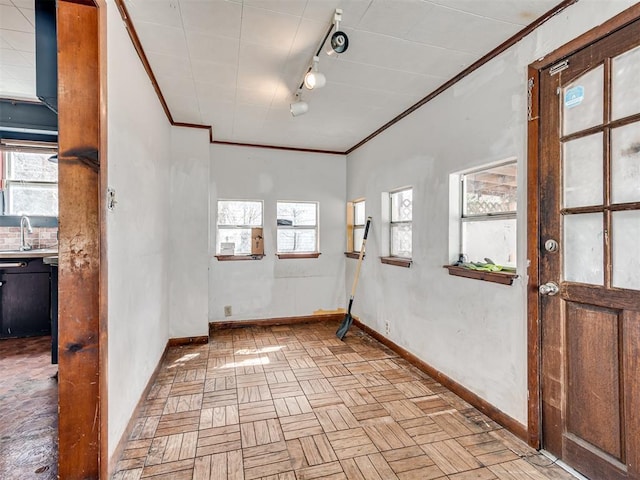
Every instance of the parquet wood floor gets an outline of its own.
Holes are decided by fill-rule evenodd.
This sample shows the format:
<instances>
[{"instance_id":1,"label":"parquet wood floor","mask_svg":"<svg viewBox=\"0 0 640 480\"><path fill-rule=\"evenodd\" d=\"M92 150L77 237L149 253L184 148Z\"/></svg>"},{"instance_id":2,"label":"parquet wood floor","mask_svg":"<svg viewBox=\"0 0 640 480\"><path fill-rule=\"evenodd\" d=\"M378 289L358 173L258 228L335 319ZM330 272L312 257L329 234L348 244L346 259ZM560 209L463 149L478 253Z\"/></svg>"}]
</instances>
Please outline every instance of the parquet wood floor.
<instances>
[{"instance_id":1,"label":"parquet wood floor","mask_svg":"<svg viewBox=\"0 0 640 480\"><path fill-rule=\"evenodd\" d=\"M0 340L0 480L11 480L38 479L45 480L56 479L58 454L57 445L57 381L55 377L59 366L51 364L51 336Z\"/></svg>"},{"instance_id":2,"label":"parquet wood floor","mask_svg":"<svg viewBox=\"0 0 640 480\"><path fill-rule=\"evenodd\" d=\"M382 345L354 327L343 342L335 338L336 323L311 324L216 331L209 344L171 348L117 466L114 480L163 479L234 480L414 480L441 479L460 480L562 480L574 478Z\"/></svg>"}]
</instances>

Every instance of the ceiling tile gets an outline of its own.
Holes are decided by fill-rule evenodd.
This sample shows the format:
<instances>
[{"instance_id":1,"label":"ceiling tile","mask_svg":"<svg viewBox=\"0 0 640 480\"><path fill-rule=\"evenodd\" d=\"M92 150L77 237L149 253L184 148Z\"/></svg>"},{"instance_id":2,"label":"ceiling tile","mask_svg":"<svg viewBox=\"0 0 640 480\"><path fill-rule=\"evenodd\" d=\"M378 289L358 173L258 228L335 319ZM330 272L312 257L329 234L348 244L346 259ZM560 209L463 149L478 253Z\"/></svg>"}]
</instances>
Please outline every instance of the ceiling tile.
<instances>
[{"instance_id":1,"label":"ceiling tile","mask_svg":"<svg viewBox=\"0 0 640 480\"><path fill-rule=\"evenodd\" d=\"M429 15L424 16L404 37L408 40L449 49L483 55L487 53L520 30L521 26L448 8L433 5ZM451 35L452 31L456 31L456 35Z\"/></svg>"},{"instance_id":2,"label":"ceiling tile","mask_svg":"<svg viewBox=\"0 0 640 480\"><path fill-rule=\"evenodd\" d=\"M35 32L35 10L33 9L25 8L21 8L19 9L22 15L27 19L34 29Z\"/></svg>"},{"instance_id":3,"label":"ceiling tile","mask_svg":"<svg viewBox=\"0 0 640 480\"><path fill-rule=\"evenodd\" d=\"M339 7L343 11L341 28L343 25L352 27L356 25L360 20L373 2L373 0L308 0L303 16L312 19L323 22L327 22L327 26L333 22L335 10Z\"/></svg>"},{"instance_id":4,"label":"ceiling tile","mask_svg":"<svg viewBox=\"0 0 640 480\"><path fill-rule=\"evenodd\" d=\"M476 0L429 0L434 3L451 8L478 15L521 25L526 26L559 3L559 0L486 0L480 1Z\"/></svg>"},{"instance_id":5,"label":"ceiling tile","mask_svg":"<svg viewBox=\"0 0 640 480\"><path fill-rule=\"evenodd\" d=\"M12 49L6 49L2 48L4 49L0 49L0 65L4 66L9 65L27 67L32 66L26 58L19 51Z\"/></svg>"},{"instance_id":6,"label":"ceiling tile","mask_svg":"<svg viewBox=\"0 0 640 480\"><path fill-rule=\"evenodd\" d=\"M34 27L24 15L20 11L17 7L6 5L0 5L0 29L6 29L16 31L34 33Z\"/></svg>"},{"instance_id":7,"label":"ceiling tile","mask_svg":"<svg viewBox=\"0 0 640 480\"><path fill-rule=\"evenodd\" d=\"M235 38L239 38L242 15L242 5L239 3L223 1L199 1L181 0L180 5L184 26L187 31L199 31L220 36L225 36Z\"/></svg>"},{"instance_id":8,"label":"ceiling tile","mask_svg":"<svg viewBox=\"0 0 640 480\"><path fill-rule=\"evenodd\" d=\"M221 85L205 82L196 82L196 93L201 105L201 108L205 108L205 103L215 105L219 103L235 102L236 92L235 85Z\"/></svg>"},{"instance_id":9,"label":"ceiling tile","mask_svg":"<svg viewBox=\"0 0 640 480\"><path fill-rule=\"evenodd\" d=\"M239 39L235 38L220 36L215 36L196 31L187 31L186 34L190 58L223 64L232 65L237 65L238 59L239 43Z\"/></svg>"},{"instance_id":10,"label":"ceiling tile","mask_svg":"<svg viewBox=\"0 0 640 480\"><path fill-rule=\"evenodd\" d=\"M178 0L125 0L127 8L131 17L137 22L145 22L167 26L182 27L182 20L180 10L180 6Z\"/></svg>"},{"instance_id":11,"label":"ceiling tile","mask_svg":"<svg viewBox=\"0 0 640 480\"><path fill-rule=\"evenodd\" d=\"M295 16L302 16L307 3L306 0L243 0L243 4L246 6L259 8L279 13L282 13Z\"/></svg>"},{"instance_id":12,"label":"ceiling tile","mask_svg":"<svg viewBox=\"0 0 640 480\"><path fill-rule=\"evenodd\" d=\"M235 88L237 75L237 65L228 65L198 60L192 60L191 65L195 83L210 83L214 85L218 85Z\"/></svg>"},{"instance_id":13,"label":"ceiling tile","mask_svg":"<svg viewBox=\"0 0 640 480\"><path fill-rule=\"evenodd\" d=\"M429 10L432 8L432 4L419 0L404 0L400 2L392 0L378 0L371 4L361 19L355 27L359 30L363 30L398 37L402 37L423 17L428 14Z\"/></svg>"},{"instance_id":14,"label":"ceiling tile","mask_svg":"<svg viewBox=\"0 0 640 480\"><path fill-rule=\"evenodd\" d=\"M175 122L194 123L202 123L202 117L199 108L197 98L193 95L183 95L179 92L166 94L164 96L173 118Z\"/></svg>"},{"instance_id":15,"label":"ceiling tile","mask_svg":"<svg viewBox=\"0 0 640 480\"><path fill-rule=\"evenodd\" d=\"M0 37L13 48L17 50L31 52L35 52L35 37L33 33L20 32L18 31L4 29L0 29Z\"/></svg>"},{"instance_id":16,"label":"ceiling tile","mask_svg":"<svg viewBox=\"0 0 640 480\"><path fill-rule=\"evenodd\" d=\"M257 106L269 107L273 100L276 89L271 85L262 85L255 88L237 88L236 93L236 102L239 104Z\"/></svg>"},{"instance_id":17,"label":"ceiling tile","mask_svg":"<svg viewBox=\"0 0 640 480\"><path fill-rule=\"evenodd\" d=\"M143 43L146 52L177 56L188 57L188 50L184 31L180 28L144 22L136 22L136 30Z\"/></svg>"},{"instance_id":18,"label":"ceiling tile","mask_svg":"<svg viewBox=\"0 0 640 480\"><path fill-rule=\"evenodd\" d=\"M191 71L179 76L175 75L171 76L163 76L157 75L156 78L162 90L165 95L173 96L174 95L191 96L195 97L196 95L195 85L191 76Z\"/></svg>"},{"instance_id":19,"label":"ceiling tile","mask_svg":"<svg viewBox=\"0 0 640 480\"><path fill-rule=\"evenodd\" d=\"M149 61L155 76L179 76L184 74L191 69L191 63L188 57L146 52L147 57Z\"/></svg>"},{"instance_id":20,"label":"ceiling tile","mask_svg":"<svg viewBox=\"0 0 640 480\"><path fill-rule=\"evenodd\" d=\"M269 110L268 106L266 107L251 105L237 105L235 109L234 122L234 133L238 127L242 131L258 131L262 128Z\"/></svg>"},{"instance_id":21,"label":"ceiling tile","mask_svg":"<svg viewBox=\"0 0 640 480\"><path fill-rule=\"evenodd\" d=\"M8 0L8 4L14 3L12 4L16 6L16 7L20 8L29 9L35 9L35 0ZM6 3L4 2L0 2L1 3Z\"/></svg>"},{"instance_id":22,"label":"ceiling tile","mask_svg":"<svg viewBox=\"0 0 640 480\"><path fill-rule=\"evenodd\" d=\"M242 44L252 43L267 47L273 50L288 54L293 40L295 36L301 19L298 17L245 6L243 9L243 13L241 33L241 40Z\"/></svg>"}]
</instances>

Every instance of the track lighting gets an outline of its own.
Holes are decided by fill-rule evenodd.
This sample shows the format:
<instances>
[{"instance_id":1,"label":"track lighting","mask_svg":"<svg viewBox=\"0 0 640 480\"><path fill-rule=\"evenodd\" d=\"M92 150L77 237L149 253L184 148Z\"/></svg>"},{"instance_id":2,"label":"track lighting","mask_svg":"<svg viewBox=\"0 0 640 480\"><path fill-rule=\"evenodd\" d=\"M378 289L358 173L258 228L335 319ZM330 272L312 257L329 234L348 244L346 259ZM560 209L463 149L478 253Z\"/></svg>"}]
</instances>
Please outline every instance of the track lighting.
<instances>
[{"instance_id":1,"label":"track lighting","mask_svg":"<svg viewBox=\"0 0 640 480\"><path fill-rule=\"evenodd\" d=\"M314 55L313 60L313 64L311 68L307 73L304 78L304 85L307 89L311 90L315 88L320 88L324 87L326 83L326 79L325 75L319 72L318 69L319 57Z\"/></svg>"},{"instance_id":2,"label":"track lighting","mask_svg":"<svg viewBox=\"0 0 640 480\"><path fill-rule=\"evenodd\" d=\"M342 9L336 9L334 15L333 21L326 33L312 59L311 65L309 65L299 86L295 95L295 101L290 104L290 112L295 117L308 112L309 108L308 104L301 99L301 95L303 87L309 90L325 87L326 83L326 76L318 71L319 56L331 33L334 32L330 40L331 49L327 51L328 55L335 53L339 54L344 52L348 49L349 41L347 35L343 32L339 30L339 24L342 18Z\"/></svg>"},{"instance_id":3,"label":"track lighting","mask_svg":"<svg viewBox=\"0 0 640 480\"><path fill-rule=\"evenodd\" d=\"M307 113L308 109L308 103L301 99L301 92L300 90L295 94L296 101L290 104L290 111L292 116L296 117Z\"/></svg>"}]
</instances>

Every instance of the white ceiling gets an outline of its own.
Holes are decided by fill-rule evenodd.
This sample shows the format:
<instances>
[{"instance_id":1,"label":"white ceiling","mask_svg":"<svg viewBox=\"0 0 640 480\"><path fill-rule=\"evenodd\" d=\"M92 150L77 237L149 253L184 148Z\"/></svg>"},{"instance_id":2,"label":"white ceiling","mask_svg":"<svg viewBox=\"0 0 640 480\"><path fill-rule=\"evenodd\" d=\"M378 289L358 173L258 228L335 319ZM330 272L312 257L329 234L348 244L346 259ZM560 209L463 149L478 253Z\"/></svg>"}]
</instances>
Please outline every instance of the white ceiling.
<instances>
[{"instance_id":1,"label":"white ceiling","mask_svg":"<svg viewBox=\"0 0 640 480\"><path fill-rule=\"evenodd\" d=\"M35 90L35 25L34 0L0 0L0 97L15 98L36 99Z\"/></svg>"},{"instance_id":2,"label":"white ceiling","mask_svg":"<svg viewBox=\"0 0 640 480\"><path fill-rule=\"evenodd\" d=\"M345 151L444 83L557 4L557 0L124 0L131 18L174 120L178 122L212 125L215 140L220 141L338 151ZM0 0L0 96L35 98L33 0ZM319 69L328 78L325 88L303 92L303 99L309 103L309 113L293 118L289 112L289 106L319 44L331 23L336 7L343 10L341 29L349 35L350 47L341 55L321 53Z\"/></svg>"}]
</instances>

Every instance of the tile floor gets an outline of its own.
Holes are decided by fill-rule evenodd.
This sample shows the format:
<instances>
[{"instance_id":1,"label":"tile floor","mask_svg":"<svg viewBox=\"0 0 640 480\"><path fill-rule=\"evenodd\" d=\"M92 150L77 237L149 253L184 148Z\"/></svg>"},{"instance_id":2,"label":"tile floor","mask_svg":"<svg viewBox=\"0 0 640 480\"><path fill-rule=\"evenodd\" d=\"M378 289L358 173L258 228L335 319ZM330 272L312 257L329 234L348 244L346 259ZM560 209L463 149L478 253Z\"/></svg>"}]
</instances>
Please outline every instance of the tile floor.
<instances>
[{"instance_id":1,"label":"tile floor","mask_svg":"<svg viewBox=\"0 0 640 480\"><path fill-rule=\"evenodd\" d=\"M355 327L351 329L344 343L335 338L336 323L313 324L215 331L209 344L171 348L149 395L119 462L113 479L189 479L296 480L329 479L389 480L399 479L504 480L568 479L572 477L472 407Z\"/></svg>"},{"instance_id":2,"label":"tile floor","mask_svg":"<svg viewBox=\"0 0 640 480\"><path fill-rule=\"evenodd\" d=\"M55 376L57 372L57 365L51 365L51 336L0 340L0 480L48 480L57 478L57 382Z\"/></svg>"}]
</instances>

